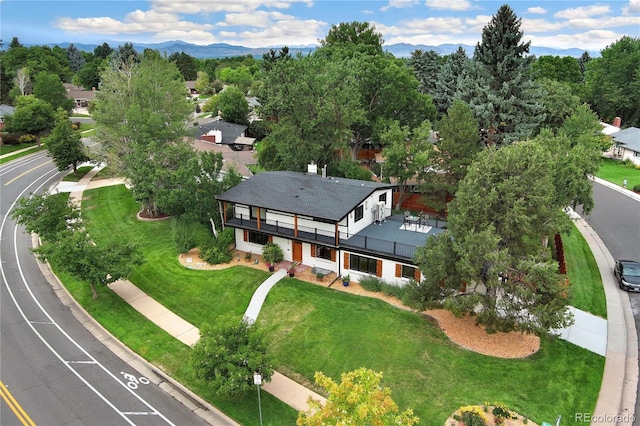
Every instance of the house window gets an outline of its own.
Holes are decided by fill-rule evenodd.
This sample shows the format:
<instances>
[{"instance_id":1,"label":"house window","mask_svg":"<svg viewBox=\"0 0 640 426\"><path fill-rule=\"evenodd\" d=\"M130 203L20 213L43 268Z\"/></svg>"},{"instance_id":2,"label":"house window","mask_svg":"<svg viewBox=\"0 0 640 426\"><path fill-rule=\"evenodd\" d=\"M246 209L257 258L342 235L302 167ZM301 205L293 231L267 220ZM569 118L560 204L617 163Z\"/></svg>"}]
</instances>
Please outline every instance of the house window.
<instances>
[{"instance_id":1,"label":"house window","mask_svg":"<svg viewBox=\"0 0 640 426\"><path fill-rule=\"evenodd\" d=\"M364 207L361 203L355 210L355 214L354 221L356 222L362 219L364 215Z\"/></svg>"},{"instance_id":2,"label":"house window","mask_svg":"<svg viewBox=\"0 0 640 426\"><path fill-rule=\"evenodd\" d=\"M378 199L379 202L384 202L386 205L387 197L387 193L386 192L382 194L381 194Z\"/></svg>"},{"instance_id":3,"label":"house window","mask_svg":"<svg viewBox=\"0 0 640 426\"><path fill-rule=\"evenodd\" d=\"M258 232L253 231L249 231L248 234L248 241L256 244L263 245L267 244L269 240L269 236L266 234Z\"/></svg>"},{"instance_id":4,"label":"house window","mask_svg":"<svg viewBox=\"0 0 640 426\"><path fill-rule=\"evenodd\" d=\"M317 247L316 245L316 257L328 260L334 260L335 258L333 254L333 249L329 248L330 247L322 246L318 245Z\"/></svg>"},{"instance_id":5,"label":"house window","mask_svg":"<svg viewBox=\"0 0 640 426\"><path fill-rule=\"evenodd\" d=\"M349 261L349 269L367 273L372 274L377 274L377 260L373 258L364 257L359 255L351 254Z\"/></svg>"},{"instance_id":6,"label":"house window","mask_svg":"<svg viewBox=\"0 0 640 426\"><path fill-rule=\"evenodd\" d=\"M402 277L404 278L415 279L416 269L415 267L408 266L406 265L402 265L401 276Z\"/></svg>"},{"instance_id":7,"label":"house window","mask_svg":"<svg viewBox=\"0 0 640 426\"><path fill-rule=\"evenodd\" d=\"M253 220L257 219L258 215L258 210L260 213L260 218L263 222L266 218L266 210L265 208L251 207L251 219Z\"/></svg>"}]
</instances>

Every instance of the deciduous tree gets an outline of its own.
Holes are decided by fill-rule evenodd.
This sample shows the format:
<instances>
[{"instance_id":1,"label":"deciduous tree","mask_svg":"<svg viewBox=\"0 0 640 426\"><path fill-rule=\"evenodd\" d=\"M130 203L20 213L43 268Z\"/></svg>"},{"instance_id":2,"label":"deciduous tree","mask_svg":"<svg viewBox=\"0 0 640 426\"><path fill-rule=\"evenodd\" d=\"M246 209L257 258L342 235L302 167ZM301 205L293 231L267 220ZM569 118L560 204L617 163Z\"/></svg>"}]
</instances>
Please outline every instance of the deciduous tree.
<instances>
[{"instance_id":1,"label":"deciduous tree","mask_svg":"<svg viewBox=\"0 0 640 426\"><path fill-rule=\"evenodd\" d=\"M55 164L60 172L71 166L74 173L77 171L77 164L89 160L85 147L78 132L72 128L68 115L61 107L57 112L56 122L52 131L44 140L48 152L48 156L52 157Z\"/></svg>"},{"instance_id":2,"label":"deciduous tree","mask_svg":"<svg viewBox=\"0 0 640 426\"><path fill-rule=\"evenodd\" d=\"M37 74L34 79L33 86L33 93L36 97L49 103L55 111L60 108L70 113L74 106L74 101L68 98L66 90L60 78L55 74L43 71Z\"/></svg>"},{"instance_id":3,"label":"deciduous tree","mask_svg":"<svg viewBox=\"0 0 640 426\"><path fill-rule=\"evenodd\" d=\"M43 240L50 241L56 241L61 232L75 229L80 226L80 211L69 199L67 194L53 194L46 192L42 194L30 194L30 197L23 197L18 200L16 208L12 211L11 215L20 224L24 226L28 232L32 232L38 234Z\"/></svg>"},{"instance_id":4,"label":"deciduous tree","mask_svg":"<svg viewBox=\"0 0 640 426\"><path fill-rule=\"evenodd\" d=\"M300 426L319 426L331 424L340 425L361 425L384 426L399 425L410 426L419 423L419 418L413 415L413 410L409 409L401 412L391 397L391 389L381 386L383 373L364 368L341 374L341 382L337 383L319 371L315 373L315 382L329 394L327 401L324 405L310 397L308 402L309 410L300 412L296 425Z\"/></svg>"},{"instance_id":5,"label":"deciduous tree","mask_svg":"<svg viewBox=\"0 0 640 426\"><path fill-rule=\"evenodd\" d=\"M234 396L248 391L253 388L253 374L257 372L261 374L263 381L269 382L273 374L273 361L268 352L265 334L257 324L250 325L244 320L240 321L235 317L222 317L214 324L203 324L200 330L200 338L193 348L190 362L196 377L205 381L217 394Z\"/></svg>"},{"instance_id":6,"label":"deciduous tree","mask_svg":"<svg viewBox=\"0 0 640 426\"><path fill-rule=\"evenodd\" d=\"M128 241L120 236L111 240L101 241L96 245L86 233L79 230L75 232L64 233L62 238L54 242L46 242L41 246L34 250L39 259L48 261L77 278L90 284L94 301L98 299L97 285L107 285L118 280L129 278L135 266L143 262L142 255L136 245Z\"/></svg>"},{"instance_id":7,"label":"deciduous tree","mask_svg":"<svg viewBox=\"0 0 640 426\"><path fill-rule=\"evenodd\" d=\"M249 105L243 93L237 86L231 85L226 87L223 91L213 97L208 101L205 109L212 112L215 116L219 110L220 111L223 119L227 122L246 125L248 124Z\"/></svg>"},{"instance_id":8,"label":"deciduous tree","mask_svg":"<svg viewBox=\"0 0 640 426\"><path fill-rule=\"evenodd\" d=\"M431 134L431 126L429 121L424 121L420 127L412 130L405 126L401 128L399 123L395 122L380 136L384 147L382 154L384 158L383 171L384 176L394 178L399 186L399 195L395 209L399 209L401 204L404 200L408 182L420 184L423 170L428 167L428 159L433 146L430 140Z\"/></svg>"},{"instance_id":9,"label":"deciduous tree","mask_svg":"<svg viewBox=\"0 0 640 426\"><path fill-rule=\"evenodd\" d=\"M53 127L55 111L49 103L32 95L27 95L16 98L16 110L11 116L5 117L6 123L6 131L17 133L27 133L37 135L41 132L51 129Z\"/></svg>"},{"instance_id":10,"label":"deciduous tree","mask_svg":"<svg viewBox=\"0 0 640 426\"><path fill-rule=\"evenodd\" d=\"M587 99L601 118L609 123L616 116L620 116L625 126L640 126L640 38L625 36L601 51L601 56L592 60L588 63L585 77L587 89Z\"/></svg>"}]
</instances>

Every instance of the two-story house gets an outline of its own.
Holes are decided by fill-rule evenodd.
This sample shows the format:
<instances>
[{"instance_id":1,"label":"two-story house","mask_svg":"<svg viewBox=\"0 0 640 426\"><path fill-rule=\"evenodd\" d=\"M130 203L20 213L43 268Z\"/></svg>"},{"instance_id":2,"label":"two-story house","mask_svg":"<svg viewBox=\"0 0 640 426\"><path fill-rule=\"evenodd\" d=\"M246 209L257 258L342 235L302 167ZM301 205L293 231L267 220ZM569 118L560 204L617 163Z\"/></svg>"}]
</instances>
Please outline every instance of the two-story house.
<instances>
[{"instance_id":1,"label":"two-story house","mask_svg":"<svg viewBox=\"0 0 640 426\"><path fill-rule=\"evenodd\" d=\"M235 228L236 249L261 255L263 245L271 241L281 246L286 260L312 266L318 271L333 272L339 276L349 275L354 282L365 276L376 276L391 284L401 285L412 279L420 279L420 272L411 261L417 247L424 245L428 236L441 231L443 223L417 216L391 215L393 185L335 177L324 177L312 172L304 173L279 171L258 173L217 197L222 209L224 226Z\"/></svg>"}]
</instances>

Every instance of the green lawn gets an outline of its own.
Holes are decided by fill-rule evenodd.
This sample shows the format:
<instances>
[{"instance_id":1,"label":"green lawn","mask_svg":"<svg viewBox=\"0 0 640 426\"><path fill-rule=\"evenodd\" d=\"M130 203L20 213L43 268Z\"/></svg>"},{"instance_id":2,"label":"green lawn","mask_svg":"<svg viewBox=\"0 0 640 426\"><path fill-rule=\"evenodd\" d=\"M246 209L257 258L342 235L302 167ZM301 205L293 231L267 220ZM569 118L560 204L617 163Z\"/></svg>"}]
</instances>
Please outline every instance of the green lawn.
<instances>
[{"instance_id":1,"label":"green lawn","mask_svg":"<svg viewBox=\"0 0 640 426\"><path fill-rule=\"evenodd\" d=\"M13 153L21 149L28 148L32 148L20 153L17 153L13 155L10 155L4 158L0 158L0 164L7 163L11 161L46 149L43 145L37 148L37 143L32 143L27 144L7 145L0 145L0 155L9 154Z\"/></svg>"},{"instance_id":2,"label":"green lawn","mask_svg":"<svg viewBox=\"0 0 640 426\"><path fill-rule=\"evenodd\" d=\"M442 425L451 412L462 405L501 401L538 423L554 420L561 413L567 424L571 424L574 412L591 412L595 405L603 372L604 358L560 340L544 340L540 351L526 359L510 360L492 358L461 349L449 341L439 329L419 314L400 310L379 300L347 294L287 277L270 292L258 321L268 331L272 349L278 361L278 370L310 386L314 371L321 371L337 380L342 372L365 366L384 373L383 385L391 387L393 397L402 409L412 407L424 425ZM137 269L132 279L135 284L180 316L197 325L215 321L220 314L232 312L240 319L255 288L269 275L265 272L241 266L219 271L196 271L180 267L172 240L170 222L139 222L135 217L138 206L123 185L86 191L83 206L83 216L95 241L114 235L126 235L140 242L147 262ZM106 288L102 288L98 302L91 300L89 287L63 277L81 303L121 340L243 424L255 424L256 398L255 392L235 400L213 396L203 384L192 379L186 361L190 349L145 320ZM294 424L297 412L263 392L264 424ZM567 250L574 246L567 241Z\"/></svg>"},{"instance_id":3,"label":"green lawn","mask_svg":"<svg viewBox=\"0 0 640 426\"><path fill-rule=\"evenodd\" d=\"M562 236L563 245L565 250L565 257L567 268L567 274L570 284L570 305L607 319L606 305L606 301L600 273L592 253L588 245L579 230L574 226L571 232Z\"/></svg>"},{"instance_id":4,"label":"green lawn","mask_svg":"<svg viewBox=\"0 0 640 426\"><path fill-rule=\"evenodd\" d=\"M34 147L38 144L35 142L31 142L33 143L12 144L8 145L0 145L0 155L8 154L22 149Z\"/></svg>"},{"instance_id":5,"label":"green lawn","mask_svg":"<svg viewBox=\"0 0 640 426\"><path fill-rule=\"evenodd\" d=\"M603 158L603 163L596 176L622 187L624 179L627 179L627 188L631 189L636 185L640 185L640 169L632 166L626 163L608 158Z\"/></svg>"}]
</instances>

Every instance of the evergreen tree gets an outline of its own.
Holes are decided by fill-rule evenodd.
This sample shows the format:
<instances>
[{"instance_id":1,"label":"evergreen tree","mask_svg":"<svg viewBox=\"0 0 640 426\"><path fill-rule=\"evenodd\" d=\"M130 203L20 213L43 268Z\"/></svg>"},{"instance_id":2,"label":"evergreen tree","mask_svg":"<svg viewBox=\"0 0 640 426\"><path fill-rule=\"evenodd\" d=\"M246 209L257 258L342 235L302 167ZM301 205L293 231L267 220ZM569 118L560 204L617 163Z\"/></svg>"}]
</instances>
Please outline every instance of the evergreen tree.
<instances>
[{"instance_id":1,"label":"evergreen tree","mask_svg":"<svg viewBox=\"0 0 640 426\"><path fill-rule=\"evenodd\" d=\"M110 47L108 43L105 42L101 45L96 47L93 52L94 56L98 58L105 59L113 52L113 48Z\"/></svg>"},{"instance_id":2,"label":"evergreen tree","mask_svg":"<svg viewBox=\"0 0 640 426\"><path fill-rule=\"evenodd\" d=\"M588 51L585 51L578 60L578 62L580 70L582 77L582 82L584 82L584 79L587 65L591 60L592 59Z\"/></svg>"},{"instance_id":3,"label":"evergreen tree","mask_svg":"<svg viewBox=\"0 0 640 426\"><path fill-rule=\"evenodd\" d=\"M435 89L432 95L435 106L439 117L443 116L449 108L460 91L460 82L465 72L469 60L464 49L460 45L456 51L448 56L445 63L441 68L435 81Z\"/></svg>"},{"instance_id":4,"label":"evergreen tree","mask_svg":"<svg viewBox=\"0 0 640 426\"><path fill-rule=\"evenodd\" d=\"M67 49L68 60L69 60L71 71L76 74L80 69L82 69L86 62L84 57L81 51L77 49L75 45L72 42Z\"/></svg>"},{"instance_id":5,"label":"evergreen tree","mask_svg":"<svg viewBox=\"0 0 640 426\"><path fill-rule=\"evenodd\" d=\"M530 43L521 43L523 33L520 29L521 22L509 5L503 5L482 32L482 42L477 44L474 54L474 60L481 65L476 85L480 85L486 90L476 90L476 95L482 95L475 106L467 92L463 98L472 108L480 124L489 131L489 144L506 145L514 141L525 139L533 135L543 119L541 96L542 92L533 80L531 70L533 56L527 56Z\"/></svg>"},{"instance_id":6,"label":"evergreen tree","mask_svg":"<svg viewBox=\"0 0 640 426\"><path fill-rule=\"evenodd\" d=\"M438 75L441 69L441 59L439 54L433 50L425 51L418 49L411 53L411 56L408 62L413 69L416 77L420 83L420 91L433 97L436 91L436 86L438 79Z\"/></svg>"}]
</instances>

